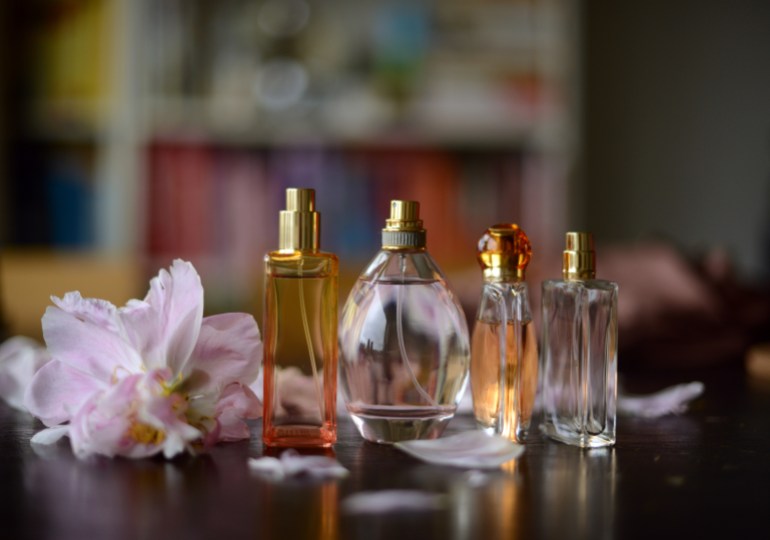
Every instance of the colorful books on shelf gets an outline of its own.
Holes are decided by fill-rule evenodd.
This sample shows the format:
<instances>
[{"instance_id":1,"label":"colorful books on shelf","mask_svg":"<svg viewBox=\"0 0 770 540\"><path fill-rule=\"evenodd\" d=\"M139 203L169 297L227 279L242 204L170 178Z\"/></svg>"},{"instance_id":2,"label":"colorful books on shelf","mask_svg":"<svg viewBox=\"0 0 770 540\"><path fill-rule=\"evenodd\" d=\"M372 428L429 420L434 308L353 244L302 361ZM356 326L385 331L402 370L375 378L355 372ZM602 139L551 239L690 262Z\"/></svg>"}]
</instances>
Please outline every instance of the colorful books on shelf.
<instances>
[{"instance_id":1,"label":"colorful books on shelf","mask_svg":"<svg viewBox=\"0 0 770 540\"><path fill-rule=\"evenodd\" d=\"M418 200L421 205L421 214L429 233L430 252L448 268L473 265L475 240L492 222L517 220L521 210L519 157L507 151L481 157L437 149L351 148L311 147L264 149L216 146L203 143L157 142L151 146L147 196L148 220L146 245L152 267L167 265L170 259L182 257L194 262L219 302L235 307L254 298L261 284L262 259L265 253L277 247L278 211L283 208L286 187L308 187L316 189L318 210L323 214L322 246L340 256L342 264L356 275L380 245L380 232L392 199Z\"/></svg>"}]
</instances>

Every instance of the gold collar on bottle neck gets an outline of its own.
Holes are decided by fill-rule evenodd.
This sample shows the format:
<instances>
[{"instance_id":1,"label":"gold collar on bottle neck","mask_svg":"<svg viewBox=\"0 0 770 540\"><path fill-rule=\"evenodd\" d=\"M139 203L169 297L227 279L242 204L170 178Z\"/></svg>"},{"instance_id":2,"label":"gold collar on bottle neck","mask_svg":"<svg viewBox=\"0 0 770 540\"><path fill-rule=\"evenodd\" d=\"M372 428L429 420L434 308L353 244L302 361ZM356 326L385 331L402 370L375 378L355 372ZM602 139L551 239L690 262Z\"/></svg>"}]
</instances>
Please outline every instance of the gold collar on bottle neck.
<instances>
[{"instance_id":1,"label":"gold collar on bottle neck","mask_svg":"<svg viewBox=\"0 0 770 540\"><path fill-rule=\"evenodd\" d=\"M484 279L488 281L521 281L525 279L526 269L531 259L532 251L530 242L524 231L517 224L496 224L486 230L478 243L477 258L483 270Z\"/></svg>"},{"instance_id":2,"label":"gold collar on bottle neck","mask_svg":"<svg viewBox=\"0 0 770 540\"><path fill-rule=\"evenodd\" d=\"M313 189L305 188L287 188L286 193L286 209L279 212L279 251L298 251L315 252L319 250L320 225L320 213L315 211L315 193Z\"/></svg>"},{"instance_id":3,"label":"gold collar on bottle neck","mask_svg":"<svg viewBox=\"0 0 770 540\"><path fill-rule=\"evenodd\" d=\"M594 279L596 274L595 252L593 234L584 232L567 232L565 239L565 249L563 253L563 279L570 281L574 281Z\"/></svg>"}]
</instances>

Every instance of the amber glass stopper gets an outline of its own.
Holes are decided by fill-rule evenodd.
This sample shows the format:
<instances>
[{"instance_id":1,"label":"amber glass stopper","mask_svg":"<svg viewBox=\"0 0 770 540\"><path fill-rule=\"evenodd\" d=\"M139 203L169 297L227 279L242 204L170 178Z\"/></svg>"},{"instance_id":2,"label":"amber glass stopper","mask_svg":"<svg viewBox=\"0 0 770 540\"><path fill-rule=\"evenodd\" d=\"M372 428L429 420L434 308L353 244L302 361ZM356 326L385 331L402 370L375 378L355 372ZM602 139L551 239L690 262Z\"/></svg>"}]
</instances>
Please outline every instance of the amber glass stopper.
<instances>
[{"instance_id":1,"label":"amber glass stopper","mask_svg":"<svg viewBox=\"0 0 770 540\"><path fill-rule=\"evenodd\" d=\"M477 258L483 270L485 280L515 280L519 281L524 279L527 266L530 262L532 251L530 242L524 231L517 224L496 224L486 230L478 243Z\"/></svg>"}]
</instances>

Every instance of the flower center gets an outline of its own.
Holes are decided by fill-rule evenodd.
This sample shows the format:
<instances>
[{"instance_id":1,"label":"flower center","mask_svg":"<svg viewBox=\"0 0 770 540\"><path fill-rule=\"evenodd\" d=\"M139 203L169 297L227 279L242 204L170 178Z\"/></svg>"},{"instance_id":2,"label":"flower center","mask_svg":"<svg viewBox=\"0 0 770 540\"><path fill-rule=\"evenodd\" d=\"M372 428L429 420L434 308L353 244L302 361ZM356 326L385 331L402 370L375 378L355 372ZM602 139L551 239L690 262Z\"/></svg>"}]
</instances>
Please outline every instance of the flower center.
<instances>
[{"instance_id":1,"label":"flower center","mask_svg":"<svg viewBox=\"0 0 770 540\"><path fill-rule=\"evenodd\" d=\"M140 444L151 445L157 445L162 443L165 438L165 433L162 431L150 425L137 422L133 422L128 430L128 436Z\"/></svg>"}]
</instances>

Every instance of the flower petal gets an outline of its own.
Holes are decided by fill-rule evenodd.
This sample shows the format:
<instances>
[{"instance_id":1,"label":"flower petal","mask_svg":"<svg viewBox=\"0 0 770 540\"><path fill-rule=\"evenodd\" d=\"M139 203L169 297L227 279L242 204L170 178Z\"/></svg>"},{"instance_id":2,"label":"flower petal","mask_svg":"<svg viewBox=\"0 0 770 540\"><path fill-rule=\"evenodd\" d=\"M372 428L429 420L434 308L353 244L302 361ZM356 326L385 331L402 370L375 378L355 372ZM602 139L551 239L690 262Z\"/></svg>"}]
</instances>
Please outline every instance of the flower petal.
<instances>
[{"instance_id":1,"label":"flower petal","mask_svg":"<svg viewBox=\"0 0 770 540\"><path fill-rule=\"evenodd\" d=\"M249 387L236 383L234 383L225 388L217 405L216 418L220 428L216 433L215 440L206 440L207 444L223 441L232 441L250 438L250 429L243 419L255 419L260 417L262 413L262 405Z\"/></svg>"},{"instance_id":2,"label":"flower petal","mask_svg":"<svg viewBox=\"0 0 770 540\"><path fill-rule=\"evenodd\" d=\"M644 418L656 418L672 414L679 414L686 411L690 402L700 396L704 390L704 384L698 380L689 383L672 386L651 394L642 396L632 396L619 393L617 400L618 413L629 416L636 416Z\"/></svg>"},{"instance_id":3,"label":"flower petal","mask_svg":"<svg viewBox=\"0 0 770 540\"><path fill-rule=\"evenodd\" d=\"M120 310L129 338L144 359L145 365L148 370L169 367L174 374L184 377L188 374L187 363L198 339L203 311L203 290L199 276L191 263L175 259L169 271L163 269L150 283L150 289L144 302L133 301Z\"/></svg>"},{"instance_id":4,"label":"flower petal","mask_svg":"<svg viewBox=\"0 0 770 540\"><path fill-rule=\"evenodd\" d=\"M398 442L394 446L418 459L431 463L460 467L473 468L497 468L507 461L517 458L524 452L524 446L513 442L506 438L498 435L488 435L480 430L471 430L447 437L431 440L414 440Z\"/></svg>"},{"instance_id":5,"label":"flower petal","mask_svg":"<svg viewBox=\"0 0 770 540\"><path fill-rule=\"evenodd\" d=\"M319 480L345 478L350 472L335 459L327 456L301 455L294 449L288 449L281 454L280 459L268 456L264 456L260 458L252 458L248 459L248 465L251 470L271 480L278 481L288 477L307 477Z\"/></svg>"},{"instance_id":6,"label":"flower petal","mask_svg":"<svg viewBox=\"0 0 770 540\"><path fill-rule=\"evenodd\" d=\"M35 341L20 335L6 340L0 347L0 398L4 399L10 406L26 412L24 405L24 393L29 386L34 375L50 358L45 348Z\"/></svg>"},{"instance_id":7,"label":"flower petal","mask_svg":"<svg viewBox=\"0 0 770 540\"><path fill-rule=\"evenodd\" d=\"M106 382L75 369L60 361L55 359L44 365L34 376L25 394L24 403L26 409L48 426L53 426L69 420L94 393L102 390L108 386Z\"/></svg>"},{"instance_id":8,"label":"flower petal","mask_svg":"<svg viewBox=\"0 0 770 540\"><path fill-rule=\"evenodd\" d=\"M184 421L184 399L178 394L166 394L164 383L170 372L164 370L128 376L103 392L95 393L73 418L70 435L73 449L78 457L85 457L96 454L112 457L118 455L134 458L146 457L162 452L168 458L186 450L190 442L201 439L202 433Z\"/></svg>"},{"instance_id":9,"label":"flower petal","mask_svg":"<svg viewBox=\"0 0 770 540\"><path fill-rule=\"evenodd\" d=\"M130 446L125 439L125 435L130 427L131 420L128 412L130 408L136 385L142 375L133 375L123 379L116 385L105 391L92 394L90 398L78 411L73 417L70 426L70 438L73 451L78 458L85 458L97 454L113 457L122 453Z\"/></svg>"},{"instance_id":10,"label":"flower petal","mask_svg":"<svg viewBox=\"0 0 770 540\"><path fill-rule=\"evenodd\" d=\"M50 354L54 358L71 367L105 382L109 382L122 371L138 373L142 368L142 361L137 352L114 328L104 326L90 318L81 318L76 314L65 311L57 307L48 307L42 319L43 334Z\"/></svg>"},{"instance_id":11,"label":"flower petal","mask_svg":"<svg viewBox=\"0 0 770 540\"><path fill-rule=\"evenodd\" d=\"M91 298L83 298L78 291L73 291L65 294L63 298L52 296L51 299L61 310L71 314L81 320L89 322L95 325L113 332L117 334L121 333L120 327L122 326L117 309L113 304L103 299Z\"/></svg>"},{"instance_id":12,"label":"flower petal","mask_svg":"<svg viewBox=\"0 0 770 540\"><path fill-rule=\"evenodd\" d=\"M44 429L38 432L32 437L30 441L33 444L48 445L54 444L59 441L63 437L69 435L70 426L65 425L63 426L57 426Z\"/></svg>"},{"instance_id":13,"label":"flower petal","mask_svg":"<svg viewBox=\"0 0 770 540\"><path fill-rule=\"evenodd\" d=\"M197 344L191 356L190 365L192 369L203 373L194 374L190 382L190 391L200 393L219 392L234 381L248 386L257 379L262 359L262 344L258 327L253 317L244 313L228 313L203 319Z\"/></svg>"}]
</instances>

